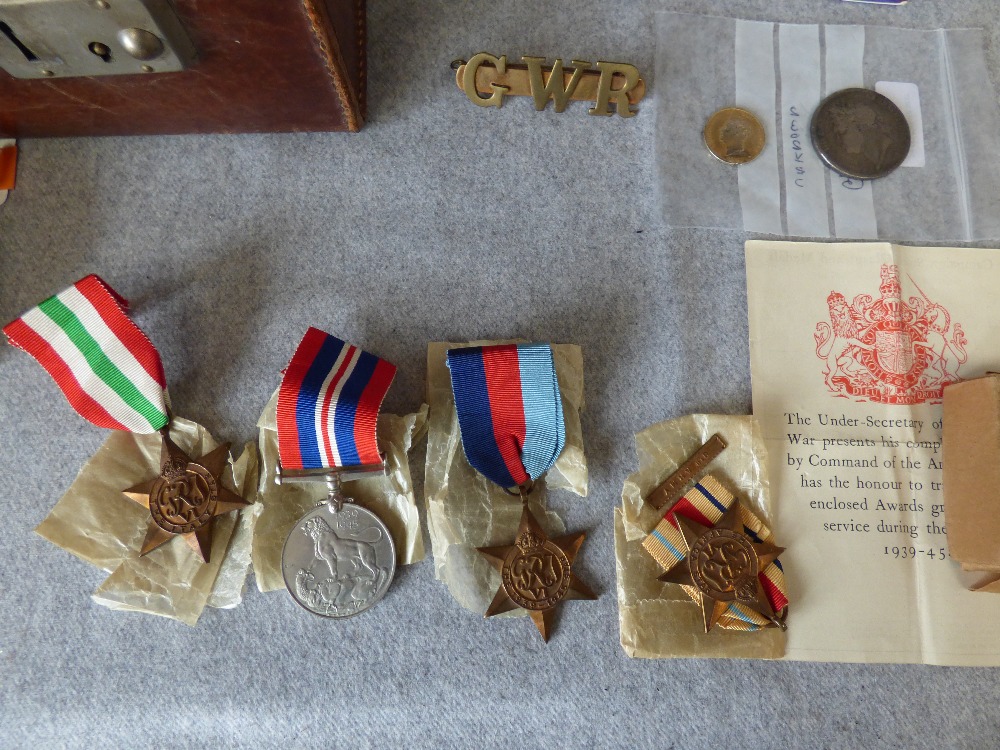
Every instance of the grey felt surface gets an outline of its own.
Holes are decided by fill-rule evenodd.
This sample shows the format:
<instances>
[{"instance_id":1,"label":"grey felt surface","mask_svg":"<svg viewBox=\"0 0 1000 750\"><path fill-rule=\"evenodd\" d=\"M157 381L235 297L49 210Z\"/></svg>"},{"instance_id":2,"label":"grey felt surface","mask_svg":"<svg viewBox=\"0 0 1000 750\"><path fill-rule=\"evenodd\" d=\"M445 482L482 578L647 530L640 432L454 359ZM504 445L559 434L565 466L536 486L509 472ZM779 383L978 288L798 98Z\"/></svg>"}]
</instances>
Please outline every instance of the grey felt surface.
<instances>
[{"instance_id":1,"label":"grey felt surface","mask_svg":"<svg viewBox=\"0 0 1000 750\"><path fill-rule=\"evenodd\" d=\"M544 646L528 621L486 621L456 606L427 561L402 570L385 601L369 614L336 624L309 616L279 592L261 596L252 585L238 610L206 612L196 629L157 618L111 612L88 601L103 575L31 533L105 435L77 417L33 359L6 346L0 348L0 505L0 747L266 747L725 747L994 747L1000 718L1000 673L994 670L731 661L633 661L618 646L611 517L624 476L636 465L630 435L656 420L699 410L744 413L751 407L742 233L669 230L657 214L651 100L634 120L589 117L582 104L536 114L528 100L509 100L500 111L475 108L455 89L449 61L478 51L632 61L650 78L654 51L652 14L657 8L690 9L691 2L426 2L370 0L370 123L361 134L23 141L18 187L0 213L0 317L5 321L88 272L98 272L135 303L136 319L162 351L176 411L235 441L255 438L254 424L305 326L316 325L379 353L401 368L387 408L412 411L422 400L426 341L516 336L579 343L585 353L588 407L583 422L593 479L589 498L552 494L569 527L588 530L579 572L603 594L598 602L565 605L552 641ZM913 27L986 26L993 76L1000 74L994 0L913 0L901 10L852 5L831 0L702 1L697 10L765 20L891 23Z\"/></svg>"}]
</instances>

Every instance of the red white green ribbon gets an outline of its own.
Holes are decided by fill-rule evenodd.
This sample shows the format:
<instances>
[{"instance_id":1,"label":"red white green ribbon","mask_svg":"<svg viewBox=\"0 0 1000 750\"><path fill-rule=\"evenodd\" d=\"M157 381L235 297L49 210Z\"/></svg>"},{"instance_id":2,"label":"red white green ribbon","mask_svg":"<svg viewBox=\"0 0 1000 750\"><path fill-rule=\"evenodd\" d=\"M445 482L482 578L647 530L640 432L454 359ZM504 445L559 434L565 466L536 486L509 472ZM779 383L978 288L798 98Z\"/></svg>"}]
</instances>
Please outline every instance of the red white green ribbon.
<instances>
[{"instance_id":1,"label":"red white green ribbon","mask_svg":"<svg viewBox=\"0 0 1000 750\"><path fill-rule=\"evenodd\" d=\"M156 432L169 423L165 399L165 378L159 353L142 331L126 316L127 302L96 275L89 275L29 311L3 328L10 344L32 355L49 373L79 414L98 426L140 433Z\"/></svg>"}]
</instances>

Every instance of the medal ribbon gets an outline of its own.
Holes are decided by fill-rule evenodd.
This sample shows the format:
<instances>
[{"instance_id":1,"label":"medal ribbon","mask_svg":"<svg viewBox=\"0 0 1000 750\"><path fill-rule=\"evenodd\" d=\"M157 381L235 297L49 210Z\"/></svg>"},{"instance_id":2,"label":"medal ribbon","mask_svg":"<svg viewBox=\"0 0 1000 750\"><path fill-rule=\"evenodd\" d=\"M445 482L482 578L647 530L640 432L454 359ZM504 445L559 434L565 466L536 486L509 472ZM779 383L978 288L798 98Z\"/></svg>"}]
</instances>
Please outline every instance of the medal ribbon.
<instances>
[{"instance_id":1,"label":"medal ribbon","mask_svg":"<svg viewBox=\"0 0 1000 750\"><path fill-rule=\"evenodd\" d=\"M396 366L311 326L299 344L284 374L279 393L277 412L279 451L282 466L291 469L307 469L377 464L383 462L376 440L376 423L382 402L396 373Z\"/></svg>"},{"instance_id":2,"label":"medal ribbon","mask_svg":"<svg viewBox=\"0 0 1000 750\"><path fill-rule=\"evenodd\" d=\"M553 465L563 449L565 441L565 426L559 387L551 348L547 343L525 344L449 349L447 356L464 451L470 464L493 482L505 488L522 486L539 477Z\"/></svg>"},{"instance_id":3,"label":"medal ribbon","mask_svg":"<svg viewBox=\"0 0 1000 750\"><path fill-rule=\"evenodd\" d=\"M25 313L3 328L9 343L33 356L53 378L75 410L87 420L101 427L141 433L156 433L169 422L165 399L165 377L159 353L146 336L126 314L128 302L97 276L89 275Z\"/></svg>"},{"instance_id":4,"label":"medal ribbon","mask_svg":"<svg viewBox=\"0 0 1000 750\"><path fill-rule=\"evenodd\" d=\"M707 475L668 510L657 526L643 541L643 547L667 572L687 555L687 547L673 515L678 514L704 526L713 527L733 503L735 497L711 475ZM788 604L787 589L780 560L775 560L757 574L764 591L775 613L780 613ZM759 613L736 602L732 602L717 624L726 629L754 631L770 625L770 621ZM772 533L744 503L740 505L744 533L755 543L772 542ZM694 598L693 592L688 593Z\"/></svg>"}]
</instances>

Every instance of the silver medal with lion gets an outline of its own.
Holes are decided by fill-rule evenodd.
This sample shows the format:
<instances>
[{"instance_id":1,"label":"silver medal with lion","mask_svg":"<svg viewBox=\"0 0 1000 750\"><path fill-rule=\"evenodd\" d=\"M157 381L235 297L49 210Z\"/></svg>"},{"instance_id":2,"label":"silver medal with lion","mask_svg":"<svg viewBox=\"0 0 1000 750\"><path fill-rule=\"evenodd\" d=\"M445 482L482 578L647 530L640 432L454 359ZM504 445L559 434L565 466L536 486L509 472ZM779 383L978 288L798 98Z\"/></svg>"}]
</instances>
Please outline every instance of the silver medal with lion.
<instances>
[{"instance_id":1,"label":"silver medal with lion","mask_svg":"<svg viewBox=\"0 0 1000 750\"><path fill-rule=\"evenodd\" d=\"M345 503L337 512L324 503L301 518L286 539L282 555L283 576L289 592L300 605L318 615L333 618L345 618L364 612L378 602L388 589L395 572L396 558L394 543L387 527L374 513L353 503Z\"/></svg>"}]
</instances>

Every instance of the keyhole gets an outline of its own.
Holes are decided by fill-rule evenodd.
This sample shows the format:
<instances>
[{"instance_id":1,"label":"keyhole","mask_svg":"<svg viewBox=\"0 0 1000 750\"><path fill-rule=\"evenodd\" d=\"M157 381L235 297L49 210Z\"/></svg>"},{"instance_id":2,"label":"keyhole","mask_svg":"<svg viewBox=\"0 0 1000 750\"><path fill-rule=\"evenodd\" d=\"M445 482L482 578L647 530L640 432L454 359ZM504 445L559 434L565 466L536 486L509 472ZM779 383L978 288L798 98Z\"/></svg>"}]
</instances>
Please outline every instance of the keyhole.
<instances>
[{"instance_id":1,"label":"keyhole","mask_svg":"<svg viewBox=\"0 0 1000 750\"><path fill-rule=\"evenodd\" d=\"M105 44L98 42L91 42L88 46L89 51L96 56L102 59L104 62L109 63L112 61L112 56L110 48Z\"/></svg>"}]
</instances>

